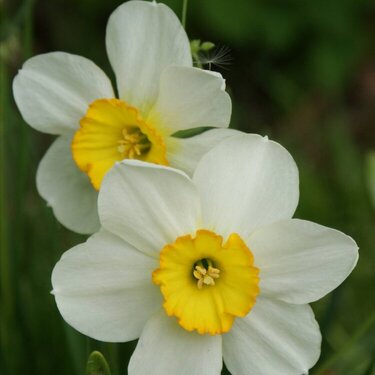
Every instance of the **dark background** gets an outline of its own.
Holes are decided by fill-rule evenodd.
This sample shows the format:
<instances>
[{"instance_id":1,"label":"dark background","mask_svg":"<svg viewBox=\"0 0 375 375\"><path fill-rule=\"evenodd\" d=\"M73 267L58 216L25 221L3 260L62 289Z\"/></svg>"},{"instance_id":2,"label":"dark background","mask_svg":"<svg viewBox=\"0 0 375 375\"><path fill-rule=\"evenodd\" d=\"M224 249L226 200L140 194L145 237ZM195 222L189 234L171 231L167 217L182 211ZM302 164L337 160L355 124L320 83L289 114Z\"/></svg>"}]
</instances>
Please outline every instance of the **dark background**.
<instances>
[{"instance_id":1,"label":"dark background","mask_svg":"<svg viewBox=\"0 0 375 375\"><path fill-rule=\"evenodd\" d=\"M233 104L233 113L231 127L268 136L286 146L294 157L300 171L301 200L296 216L339 229L352 236L360 245L360 261L353 273L338 289L313 305L324 338L321 359L311 373L330 375L370 375L374 373L374 330L375 152L375 2L368 0L190 0L187 17L187 31L190 38L216 43L216 51L208 59L216 61L218 66L210 65L225 76ZM53 51L64 51L89 57L113 77L106 55L104 40L106 23L109 15L122 1L104 0L1 0L0 5L0 168L1 217L0 234L0 331L1 337L0 374L83 374L88 354L96 348L105 354L114 375L124 372L136 342L118 345L101 343L86 338L67 326L60 316L50 293L50 277L53 266L65 250L84 240L83 236L73 234L59 225L35 190L35 173L39 161L54 137L35 132L23 122L15 106L11 90L12 79L25 60L32 55ZM183 0L164 1L180 16Z\"/></svg>"}]
</instances>

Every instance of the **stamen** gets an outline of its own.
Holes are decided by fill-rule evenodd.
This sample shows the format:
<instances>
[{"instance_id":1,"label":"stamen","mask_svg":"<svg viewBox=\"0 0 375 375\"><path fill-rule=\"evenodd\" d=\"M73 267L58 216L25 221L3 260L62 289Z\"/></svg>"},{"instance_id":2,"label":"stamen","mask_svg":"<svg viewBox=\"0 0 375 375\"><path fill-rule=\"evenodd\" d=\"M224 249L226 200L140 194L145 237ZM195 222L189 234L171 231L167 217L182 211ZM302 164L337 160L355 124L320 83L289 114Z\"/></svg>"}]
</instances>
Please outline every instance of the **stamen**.
<instances>
[{"instance_id":1,"label":"stamen","mask_svg":"<svg viewBox=\"0 0 375 375\"><path fill-rule=\"evenodd\" d=\"M142 153L147 152L150 148L150 143L146 135L141 132L138 127L125 127L122 132L123 139L118 140L118 145L117 149L119 153L121 153L124 158L134 159L142 155Z\"/></svg>"},{"instance_id":2,"label":"stamen","mask_svg":"<svg viewBox=\"0 0 375 375\"><path fill-rule=\"evenodd\" d=\"M203 266L203 262L201 261L200 260L193 271L193 275L197 280L197 285L198 289L202 289L204 285L211 286L215 285L215 279L219 278L220 270L212 266L212 262L209 260L205 261L208 265L208 267L207 268Z\"/></svg>"}]
</instances>

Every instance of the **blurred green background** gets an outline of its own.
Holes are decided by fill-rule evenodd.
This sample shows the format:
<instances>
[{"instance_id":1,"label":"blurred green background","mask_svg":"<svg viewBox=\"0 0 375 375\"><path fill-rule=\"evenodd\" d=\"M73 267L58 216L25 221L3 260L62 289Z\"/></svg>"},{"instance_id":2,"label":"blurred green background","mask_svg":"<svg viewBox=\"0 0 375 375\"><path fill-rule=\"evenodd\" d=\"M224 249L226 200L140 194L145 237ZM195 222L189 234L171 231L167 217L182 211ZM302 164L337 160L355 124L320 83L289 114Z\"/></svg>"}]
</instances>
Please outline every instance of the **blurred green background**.
<instances>
[{"instance_id":1,"label":"blurred green background","mask_svg":"<svg viewBox=\"0 0 375 375\"><path fill-rule=\"evenodd\" d=\"M339 229L355 238L360 247L360 261L352 275L335 291L313 306L323 334L322 356L311 374L374 375L375 341L374 292L375 194L375 2L371 0L190 0L187 17L187 30L190 38L213 42L217 45L215 56L205 56L207 60L217 61L218 67L212 67L224 74L233 102L232 127L268 136L286 146L294 156L300 171L301 199L296 216ZM117 0L0 0L0 199L0 252L0 331L1 337L0 374L84 374L86 360L91 350L98 349L105 354L114 375L126 373L127 362L136 342L118 345L101 343L85 338L65 324L58 312L50 292L50 277L53 266L65 250L85 239L73 234L57 223L50 210L36 192L35 173L39 161L52 141L52 137L36 132L23 122L12 98L11 81L25 60L32 55L58 50L82 55L93 60L113 78L104 47L105 26L109 15L121 2ZM182 10L182 0L164 1L180 15Z\"/></svg>"}]
</instances>

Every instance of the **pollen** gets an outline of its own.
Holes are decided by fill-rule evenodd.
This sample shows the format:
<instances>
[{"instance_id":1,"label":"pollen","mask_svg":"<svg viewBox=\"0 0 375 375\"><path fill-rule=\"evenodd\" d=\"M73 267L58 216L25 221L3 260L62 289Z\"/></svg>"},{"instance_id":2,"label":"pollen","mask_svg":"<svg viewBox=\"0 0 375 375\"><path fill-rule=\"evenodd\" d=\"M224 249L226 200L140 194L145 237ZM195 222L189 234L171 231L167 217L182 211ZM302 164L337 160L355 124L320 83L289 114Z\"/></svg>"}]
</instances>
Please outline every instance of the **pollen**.
<instances>
[{"instance_id":1,"label":"pollen","mask_svg":"<svg viewBox=\"0 0 375 375\"><path fill-rule=\"evenodd\" d=\"M182 327L188 331L196 331L200 334L222 334L230 330L236 317L244 317L250 312L256 302L256 298L259 293L259 270L254 264L254 258L250 250L238 234L232 233L226 241L219 235L205 229L196 231L195 236L189 235L179 237L172 243L166 245L160 252L160 267L153 272L152 280L155 284L160 286L161 293L164 299L163 306L168 316L174 316Z\"/></svg>"},{"instance_id":2,"label":"pollen","mask_svg":"<svg viewBox=\"0 0 375 375\"><path fill-rule=\"evenodd\" d=\"M85 116L80 120L80 127L74 135L71 148L73 158L79 169L87 174L95 189L99 190L103 177L116 162L125 159L137 159L156 164L169 165L166 156L166 148L163 136L158 131L155 126L147 123L142 117L138 109L118 99L99 99L90 104Z\"/></svg>"},{"instance_id":3,"label":"pollen","mask_svg":"<svg viewBox=\"0 0 375 375\"><path fill-rule=\"evenodd\" d=\"M203 265L203 263L201 260L198 265L196 265L194 270L193 271L193 275L197 280L197 285L198 289L202 289L203 287L204 286L215 285L215 279L219 278L220 276L220 270L216 268L212 267L212 263L209 259L208 262L208 266L206 269Z\"/></svg>"}]
</instances>

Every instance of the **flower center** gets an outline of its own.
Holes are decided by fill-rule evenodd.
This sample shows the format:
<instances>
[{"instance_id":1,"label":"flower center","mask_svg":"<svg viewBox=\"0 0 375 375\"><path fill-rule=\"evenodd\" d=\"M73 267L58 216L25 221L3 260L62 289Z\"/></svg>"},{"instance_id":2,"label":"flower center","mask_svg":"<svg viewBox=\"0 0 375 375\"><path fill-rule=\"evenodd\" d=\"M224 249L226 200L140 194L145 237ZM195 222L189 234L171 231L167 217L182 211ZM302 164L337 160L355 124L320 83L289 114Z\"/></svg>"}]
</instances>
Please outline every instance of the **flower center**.
<instances>
[{"instance_id":1,"label":"flower center","mask_svg":"<svg viewBox=\"0 0 375 375\"><path fill-rule=\"evenodd\" d=\"M150 150L151 144L146 135L142 133L140 129L136 127L125 127L122 131L122 139L118 140L118 145L117 149L124 159L126 158L133 159L139 157L143 154L145 154Z\"/></svg>"},{"instance_id":2,"label":"flower center","mask_svg":"<svg viewBox=\"0 0 375 375\"><path fill-rule=\"evenodd\" d=\"M166 156L166 147L163 139L156 129L145 122L137 109L118 99L99 99L90 104L85 116L80 120L80 127L74 135L71 148L73 158L79 168L88 175L93 186L98 190L104 176L115 162L125 159L137 159L158 164L169 165Z\"/></svg>"},{"instance_id":3,"label":"flower center","mask_svg":"<svg viewBox=\"0 0 375 375\"><path fill-rule=\"evenodd\" d=\"M215 285L215 279L219 278L220 276L220 270L216 268L213 267L213 262L209 259L203 259L199 261L198 261L194 268L193 272L193 276L197 279L197 287L202 290L203 286Z\"/></svg>"},{"instance_id":4,"label":"flower center","mask_svg":"<svg viewBox=\"0 0 375 375\"><path fill-rule=\"evenodd\" d=\"M155 284L159 285L164 299L164 309L168 315L176 317L180 325L188 331L196 330L199 334L221 334L229 331L236 317L242 317L248 314L254 305L259 291L259 270L255 267L252 253L237 233L232 233L224 244L222 237L208 230L198 230L194 238L190 235L178 237L175 242L167 245L160 252L160 267L154 271L152 277Z\"/></svg>"}]
</instances>

